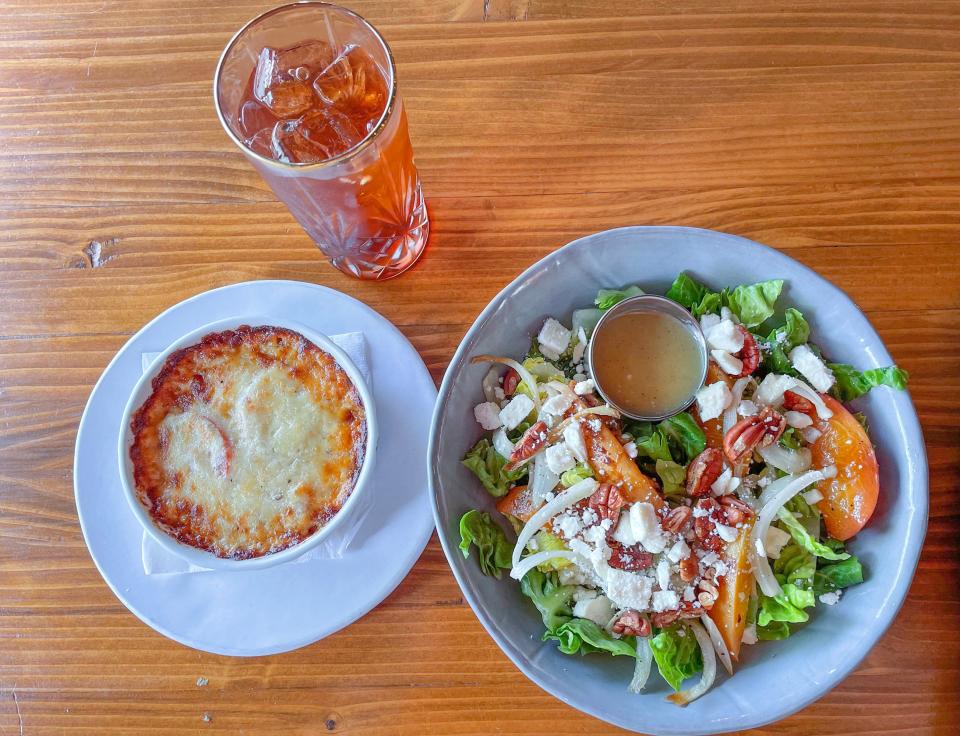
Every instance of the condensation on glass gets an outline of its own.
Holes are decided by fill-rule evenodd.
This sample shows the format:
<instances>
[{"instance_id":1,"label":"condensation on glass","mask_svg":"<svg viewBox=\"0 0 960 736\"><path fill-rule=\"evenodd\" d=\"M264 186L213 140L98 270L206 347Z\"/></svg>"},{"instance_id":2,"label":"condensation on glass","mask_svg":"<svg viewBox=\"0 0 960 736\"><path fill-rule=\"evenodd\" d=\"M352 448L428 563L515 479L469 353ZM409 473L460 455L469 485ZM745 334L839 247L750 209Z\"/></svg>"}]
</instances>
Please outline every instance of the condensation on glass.
<instances>
[{"instance_id":1,"label":"condensation on glass","mask_svg":"<svg viewBox=\"0 0 960 736\"><path fill-rule=\"evenodd\" d=\"M304 2L278 7L254 19L238 32L223 52L215 77L214 94L217 112L224 128L335 267L360 279L387 279L398 275L413 265L424 250L429 232L429 221L410 142L403 104L397 91L395 65L388 45L372 26L350 10L319 2Z\"/></svg>"}]
</instances>

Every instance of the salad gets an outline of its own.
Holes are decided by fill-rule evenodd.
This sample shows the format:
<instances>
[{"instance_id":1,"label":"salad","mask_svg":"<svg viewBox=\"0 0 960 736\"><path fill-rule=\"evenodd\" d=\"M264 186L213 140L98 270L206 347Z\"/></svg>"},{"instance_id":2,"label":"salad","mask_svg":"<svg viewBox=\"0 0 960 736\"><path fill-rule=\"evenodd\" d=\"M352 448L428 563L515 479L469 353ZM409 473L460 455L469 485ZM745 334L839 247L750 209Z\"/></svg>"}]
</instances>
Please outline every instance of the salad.
<instances>
[{"instance_id":1,"label":"salad","mask_svg":"<svg viewBox=\"0 0 960 736\"><path fill-rule=\"evenodd\" d=\"M708 691L716 678L717 660L730 675L744 645L790 637L818 605L837 605L845 588L864 581L864 569L844 544L869 522L879 494L878 466L865 418L843 405L879 385L903 390L908 374L897 367L859 371L850 365L830 363L810 340L810 324L792 307L774 317L784 281L773 280L714 291L682 272L665 294L698 317L711 355L706 380L689 409L656 423L624 418L598 395L583 359L592 331L605 310L624 299L644 292L637 286L599 291L593 307L575 310L569 324L549 317L522 357L474 356L473 361L492 364L481 382L485 400L473 411L485 434L462 460L494 498L500 519L474 508L459 520L463 556L474 553L484 574L500 578L505 569L543 617L544 637L567 655L599 653L636 658L630 692L643 690L654 665L674 691L667 699L683 706Z\"/></svg>"}]
</instances>

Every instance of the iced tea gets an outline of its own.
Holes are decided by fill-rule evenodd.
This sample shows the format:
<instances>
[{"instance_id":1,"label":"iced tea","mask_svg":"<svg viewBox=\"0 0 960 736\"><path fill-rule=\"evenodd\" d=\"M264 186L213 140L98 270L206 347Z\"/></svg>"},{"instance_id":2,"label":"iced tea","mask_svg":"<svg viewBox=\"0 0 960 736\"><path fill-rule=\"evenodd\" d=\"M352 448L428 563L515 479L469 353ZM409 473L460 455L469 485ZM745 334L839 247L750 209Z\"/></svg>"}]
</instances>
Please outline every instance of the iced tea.
<instances>
[{"instance_id":1,"label":"iced tea","mask_svg":"<svg viewBox=\"0 0 960 736\"><path fill-rule=\"evenodd\" d=\"M243 29L225 50L217 76L217 109L230 135L244 146L248 156L282 201L337 268L360 278L383 279L400 274L417 260L427 241L429 223L411 147L402 103L395 90L393 62L385 43L371 26L350 11L321 3L301 3L272 10Z\"/></svg>"}]
</instances>

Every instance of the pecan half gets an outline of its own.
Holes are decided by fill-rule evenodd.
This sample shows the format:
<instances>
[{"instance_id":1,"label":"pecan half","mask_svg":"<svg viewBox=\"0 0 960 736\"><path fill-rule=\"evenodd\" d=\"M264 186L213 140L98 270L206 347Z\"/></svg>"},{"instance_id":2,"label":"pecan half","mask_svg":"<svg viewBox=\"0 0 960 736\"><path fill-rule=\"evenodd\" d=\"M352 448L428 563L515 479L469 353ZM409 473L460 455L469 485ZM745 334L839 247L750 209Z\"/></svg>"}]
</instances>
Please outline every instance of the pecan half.
<instances>
[{"instance_id":1,"label":"pecan half","mask_svg":"<svg viewBox=\"0 0 960 736\"><path fill-rule=\"evenodd\" d=\"M680 533L689 521L692 515L692 509L687 506L680 506L670 511L661 524L661 528L665 531L672 533Z\"/></svg>"},{"instance_id":2,"label":"pecan half","mask_svg":"<svg viewBox=\"0 0 960 736\"><path fill-rule=\"evenodd\" d=\"M696 555L693 554L681 560L679 564L679 570L681 579L685 582L692 582L697 576L699 566Z\"/></svg>"},{"instance_id":3,"label":"pecan half","mask_svg":"<svg viewBox=\"0 0 960 736\"><path fill-rule=\"evenodd\" d=\"M761 356L760 350L754 337L744 326L738 325L739 330L743 336L744 340L743 346L736 356L742 361L742 371L734 378L739 378L747 376L753 373L757 368L759 364Z\"/></svg>"},{"instance_id":4,"label":"pecan half","mask_svg":"<svg viewBox=\"0 0 960 736\"><path fill-rule=\"evenodd\" d=\"M615 525L619 518L620 512L623 505L623 499L618 489L610 483L601 483L596 490L589 498L587 503L588 507L596 513L600 522L604 520L611 520Z\"/></svg>"},{"instance_id":5,"label":"pecan half","mask_svg":"<svg viewBox=\"0 0 960 736\"><path fill-rule=\"evenodd\" d=\"M723 444L724 452L731 463L735 464L747 456L756 448L768 446L779 440L786 426L786 422L783 416L769 407L765 407L759 415L746 417L738 422L724 435Z\"/></svg>"},{"instance_id":6,"label":"pecan half","mask_svg":"<svg viewBox=\"0 0 960 736\"><path fill-rule=\"evenodd\" d=\"M505 467L509 470L514 468L530 458L546 445L549 433L549 429L545 422L538 421L524 432L520 439L515 445L512 451L508 462Z\"/></svg>"},{"instance_id":7,"label":"pecan half","mask_svg":"<svg viewBox=\"0 0 960 736\"><path fill-rule=\"evenodd\" d=\"M502 388L506 397L513 396L520 381L520 377L517 371L512 368L508 368L503 378Z\"/></svg>"},{"instance_id":8,"label":"pecan half","mask_svg":"<svg viewBox=\"0 0 960 736\"><path fill-rule=\"evenodd\" d=\"M695 536L700 547L720 553L725 547L725 543L715 532L715 517L719 514L720 506L713 498L702 498L697 503L697 507L708 513L694 517L693 523Z\"/></svg>"},{"instance_id":9,"label":"pecan half","mask_svg":"<svg viewBox=\"0 0 960 736\"><path fill-rule=\"evenodd\" d=\"M711 487L723 471L723 456L720 450L716 448L706 448L690 462L687 472L686 490L691 497L701 497L710 493Z\"/></svg>"},{"instance_id":10,"label":"pecan half","mask_svg":"<svg viewBox=\"0 0 960 736\"><path fill-rule=\"evenodd\" d=\"M612 629L614 633L623 636L631 636L648 637L651 633L651 625L649 620L636 611L632 610L627 610L621 613L613 624Z\"/></svg>"},{"instance_id":11,"label":"pecan half","mask_svg":"<svg viewBox=\"0 0 960 736\"><path fill-rule=\"evenodd\" d=\"M678 610L672 610L670 611L666 611L654 613L651 616L651 624L658 628L663 628L671 624L680 618L681 612Z\"/></svg>"},{"instance_id":12,"label":"pecan half","mask_svg":"<svg viewBox=\"0 0 960 736\"><path fill-rule=\"evenodd\" d=\"M630 572L635 572L652 567L654 558L652 554L642 549L639 545L625 546L613 540L607 540L612 552L608 561L610 567Z\"/></svg>"},{"instance_id":13,"label":"pecan half","mask_svg":"<svg viewBox=\"0 0 960 736\"><path fill-rule=\"evenodd\" d=\"M816 421L818 417L815 405L806 398L792 391L788 390L784 392L784 408L789 411L796 411L807 415L811 418Z\"/></svg>"},{"instance_id":14,"label":"pecan half","mask_svg":"<svg viewBox=\"0 0 960 736\"><path fill-rule=\"evenodd\" d=\"M718 499L722 508L721 511L725 518L727 525L734 526L743 522L750 518L753 514L753 510L744 502L733 496L728 495Z\"/></svg>"}]
</instances>

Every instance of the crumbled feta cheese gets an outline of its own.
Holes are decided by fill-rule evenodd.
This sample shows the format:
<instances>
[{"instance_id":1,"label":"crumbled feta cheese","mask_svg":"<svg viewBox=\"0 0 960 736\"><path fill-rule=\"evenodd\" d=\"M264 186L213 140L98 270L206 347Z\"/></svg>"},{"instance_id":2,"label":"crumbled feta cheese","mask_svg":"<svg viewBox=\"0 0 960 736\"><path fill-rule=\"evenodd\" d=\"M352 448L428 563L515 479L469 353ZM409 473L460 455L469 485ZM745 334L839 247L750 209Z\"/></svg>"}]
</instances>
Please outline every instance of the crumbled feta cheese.
<instances>
[{"instance_id":1,"label":"crumbled feta cheese","mask_svg":"<svg viewBox=\"0 0 960 736\"><path fill-rule=\"evenodd\" d=\"M759 413L757 406L752 400L741 400L737 407L737 413L742 417L753 416Z\"/></svg>"},{"instance_id":2,"label":"crumbled feta cheese","mask_svg":"<svg viewBox=\"0 0 960 736\"><path fill-rule=\"evenodd\" d=\"M756 628L756 624L751 624L745 628L742 637L742 644L749 645L756 644L758 640Z\"/></svg>"},{"instance_id":3,"label":"crumbled feta cheese","mask_svg":"<svg viewBox=\"0 0 960 736\"><path fill-rule=\"evenodd\" d=\"M474 415L477 422L481 425L484 430L491 430L498 429L502 423L500 415L500 409L497 404L490 402L484 402L475 406L474 411Z\"/></svg>"},{"instance_id":4,"label":"crumbled feta cheese","mask_svg":"<svg viewBox=\"0 0 960 736\"><path fill-rule=\"evenodd\" d=\"M604 595L598 595L594 597L577 601L573 608L573 615L578 618L590 620L596 623L600 626L606 626L615 614L615 610L613 605L608 597Z\"/></svg>"},{"instance_id":5,"label":"crumbled feta cheese","mask_svg":"<svg viewBox=\"0 0 960 736\"><path fill-rule=\"evenodd\" d=\"M545 454L547 466L552 473L559 475L572 468L576 465L576 460L570 449L564 441L547 447Z\"/></svg>"},{"instance_id":6,"label":"crumbled feta cheese","mask_svg":"<svg viewBox=\"0 0 960 736\"><path fill-rule=\"evenodd\" d=\"M569 391L563 391L555 394L543 402L542 407L542 411L557 417L562 416L570 407L574 399Z\"/></svg>"},{"instance_id":7,"label":"crumbled feta cheese","mask_svg":"<svg viewBox=\"0 0 960 736\"><path fill-rule=\"evenodd\" d=\"M725 468L721 474L711 486L711 489L714 495L719 496L727 495L734 492L740 486L741 480L737 477L733 476L732 472L729 468Z\"/></svg>"},{"instance_id":8,"label":"crumbled feta cheese","mask_svg":"<svg viewBox=\"0 0 960 736\"><path fill-rule=\"evenodd\" d=\"M588 583L589 579L577 565L569 565L562 568L558 571L558 580L563 585L584 585Z\"/></svg>"},{"instance_id":9,"label":"crumbled feta cheese","mask_svg":"<svg viewBox=\"0 0 960 736\"><path fill-rule=\"evenodd\" d=\"M728 306L722 306L720 314L722 320L729 320L736 324L740 323L739 319Z\"/></svg>"},{"instance_id":10,"label":"crumbled feta cheese","mask_svg":"<svg viewBox=\"0 0 960 736\"><path fill-rule=\"evenodd\" d=\"M638 450L636 445L634 441L629 441L623 445L624 449L628 456L632 459L638 457Z\"/></svg>"},{"instance_id":11,"label":"crumbled feta cheese","mask_svg":"<svg viewBox=\"0 0 960 736\"><path fill-rule=\"evenodd\" d=\"M681 537L666 553L666 557L673 562L677 564L680 560L688 558L691 552L690 548Z\"/></svg>"},{"instance_id":12,"label":"crumbled feta cheese","mask_svg":"<svg viewBox=\"0 0 960 736\"><path fill-rule=\"evenodd\" d=\"M658 585L661 590L666 590L670 589L671 576L670 575L670 562L663 556L659 561L656 567L656 576Z\"/></svg>"},{"instance_id":13,"label":"crumbled feta cheese","mask_svg":"<svg viewBox=\"0 0 960 736\"><path fill-rule=\"evenodd\" d=\"M632 546L638 543L638 539L633 529L628 511L623 511L620 515L617 525L613 532L612 537L614 540L625 546Z\"/></svg>"},{"instance_id":14,"label":"crumbled feta cheese","mask_svg":"<svg viewBox=\"0 0 960 736\"><path fill-rule=\"evenodd\" d=\"M724 541L729 543L735 541L738 535L738 530L734 527L721 524L715 524L715 533Z\"/></svg>"},{"instance_id":15,"label":"crumbled feta cheese","mask_svg":"<svg viewBox=\"0 0 960 736\"><path fill-rule=\"evenodd\" d=\"M641 502L632 504L629 510L629 519L636 538L640 541L660 532L660 526L655 509L650 503L644 502Z\"/></svg>"},{"instance_id":16,"label":"crumbled feta cheese","mask_svg":"<svg viewBox=\"0 0 960 736\"><path fill-rule=\"evenodd\" d=\"M503 401L506 397L504 391L501 387L497 386L498 387L494 387L494 395L497 402Z\"/></svg>"},{"instance_id":17,"label":"crumbled feta cheese","mask_svg":"<svg viewBox=\"0 0 960 736\"><path fill-rule=\"evenodd\" d=\"M810 490L803 493L802 496L807 504L813 505L821 501L824 497L820 491L815 488Z\"/></svg>"},{"instance_id":18,"label":"crumbled feta cheese","mask_svg":"<svg viewBox=\"0 0 960 736\"><path fill-rule=\"evenodd\" d=\"M575 384L574 391L579 397L594 392L595 386L593 379L586 379Z\"/></svg>"},{"instance_id":19,"label":"crumbled feta cheese","mask_svg":"<svg viewBox=\"0 0 960 736\"><path fill-rule=\"evenodd\" d=\"M576 459L580 462L586 462L587 456L586 449L579 423L575 421L567 425L564 429L562 434L565 442Z\"/></svg>"},{"instance_id":20,"label":"crumbled feta cheese","mask_svg":"<svg viewBox=\"0 0 960 736\"><path fill-rule=\"evenodd\" d=\"M652 590L652 578L647 576L608 567L604 570L603 584L605 592L617 608L630 608L641 611L649 609Z\"/></svg>"},{"instance_id":21,"label":"crumbled feta cheese","mask_svg":"<svg viewBox=\"0 0 960 736\"><path fill-rule=\"evenodd\" d=\"M700 321L701 328L705 335L710 329L711 329L720 323L721 317L715 314L708 313L701 316Z\"/></svg>"},{"instance_id":22,"label":"crumbled feta cheese","mask_svg":"<svg viewBox=\"0 0 960 736\"><path fill-rule=\"evenodd\" d=\"M655 533L657 534L652 534L641 541L640 543L644 550L653 554L658 554L663 552L666 548L669 542L668 536L662 533Z\"/></svg>"},{"instance_id":23,"label":"crumbled feta cheese","mask_svg":"<svg viewBox=\"0 0 960 736\"><path fill-rule=\"evenodd\" d=\"M797 346L791 350L788 356L794 367L818 392L827 392L835 381L834 374L818 356L813 352L809 346L804 344Z\"/></svg>"},{"instance_id":24,"label":"crumbled feta cheese","mask_svg":"<svg viewBox=\"0 0 960 736\"><path fill-rule=\"evenodd\" d=\"M652 607L655 612L659 612L676 609L680 603L678 594L674 591L670 590L661 590L653 593L652 600Z\"/></svg>"},{"instance_id":25,"label":"crumbled feta cheese","mask_svg":"<svg viewBox=\"0 0 960 736\"><path fill-rule=\"evenodd\" d=\"M687 602L691 602L695 600L695 592L693 586L688 585L684 588L683 593L683 600Z\"/></svg>"},{"instance_id":26,"label":"crumbled feta cheese","mask_svg":"<svg viewBox=\"0 0 960 736\"><path fill-rule=\"evenodd\" d=\"M699 506L694 506L692 513L693 518L698 518L705 517L709 515L709 510L703 508Z\"/></svg>"},{"instance_id":27,"label":"crumbled feta cheese","mask_svg":"<svg viewBox=\"0 0 960 736\"><path fill-rule=\"evenodd\" d=\"M492 443L494 448L499 454L505 458L509 458L512 453L514 445L507 436L505 431L501 428L496 431L492 437Z\"/></svg>"},{"instance_id":28,"label":"crumbled feta cheese","mask_svg":"<svg viewBox=\"0 0 960 736\"><path fill-rule=\"evenodd\" d=\"M571 379L576 383L580 382L587 379L588 375L583 371L582 366L577 366L578 370Z\"/></svg>"},{"instance_id":29,"label":"crumbled feta cheese","mask_svg":"<svg viewBox=\"0 0 960 736\"><path fill-rule=\"evenodd\" d=\"M819 430L813 427L805 428L801 433L805 441L809 444L813 444L819 439L822 434Z\"/></svg>"},{"instance_id":30,"label":"crumbled feta cheese","mask_svg":"<svg viewBox=\"0 0 960 736\"><path fill-rule=\"evenodd\" d=\"M755 391L753 399L758 404L766 406L779 407L783 402L783 397L784 391L789 389L797 384L797 379L791 376L779 374L770 373L762 380Z\"/></svg>"},{"instance_id":31,"label":"crumbled feta cheese","mask_svg":"<svg viewBox=\"0 0 960 736\"><path fill-rule=\"evenodd\" d=\"M720 416L723 412L732 402L732 395L726 384L720 380L702 388L697 392L696 397L698 411L701 421L708 421Z\"/></svg>"},{"instance_id":32,"label":"crumbled feta cheese","mask_svg":"<svg viewBox=\"0 0 960 736\"><path fill-rule=\"evenodd\" d=\"M572 334L570 330L563 326L560 322L553 318L548 318L544 323L538 335L537 340L542 354L552 360L556 360L568 347Z\"/></svg>"},{"instance_id":33,"label":"crumbled feta cheese","mask_svg":"<svg viewBox=\"0 0 960 736\"><path fill-rule=\"evenodd\" d=\"M771 559L778 559L783 547L789 542L791 538L790 534L775 526L771 525L765 535L763 541L763 546L767 556Z\"/></svg>"},{"instance_id":34,"label":"crumbled feta cheese","mask_svg":"<svg viewBox=\"0 0 960 736\"><path fill-rule=\"evenodd\" d=\"M708 331L706 335L707 343L711 349L722 350L732 354L739 352L743 347L744 341L744 337L736 324L731 319L723 319Z\"/></svg>"},{"instance_id":35,"label":"crumbled feta cheese","mask_svg":"<svg viewBox=\"0 0 960 736\"><path fill-rule=\"evenodd\" d=\"M743 371L743 361L724 350L713 349L710 352L712 358L723 371L729 375L737 376Z\"/></svg>"},{"instance_id":36,"label":"crumbled feta cheese","mask_svg":"<svg viewBox=\"0 0 960 736\"><path fill-rule=\"evenodd\" d=\"M840 599L842 591L838 590L822 594L819 597L819 601L827 605L834 605L838 603Z\"/></svg>"},{"instance_id":37,"label":"crumbled feta cheese","mask_svg":"<svg viewBox=\"0 0 960 736\"><path fill-rule=\"evenodd\" d=\"M553 524L554 530L561 534L565 539L571 539L583 530L583 524L580 516L572 513L564 513L555 518Z\"/></svg>"},{"instance_id":38,"label":"crumbled feta cheese","mask_svg":"<svg viewBox=\"0 0 960 736\"><path fill-rule=\"evenodd\" d=\"M719 554L711 551L706 554L700 559L701 564L704 568L708 568L712 566L720 560Z\"/></svg>"},{"instance_id":39,"label":"crumbled feta cheese","mask_svg":"<svg viewBox=\"0 0 960 736\"><path fill-rule=\"evenodd\" d=\"M511 430L517 427L530 413L534 408L534 403L529 397L523 394L516 394L511 400L499 413L499 420L507 430Z\"/></svg>"},{"instance_id":40,"label":"crumbled feta cheese","mask_svg":"<svg viewBox=\"0 0 960 736\"><path fill-rule=\"evenodd\" d=\"M599 517L594 509L588 507L583 509L581 516L584 525L589 526L593 525L597 523Z\"/></svg>"}]
</instances>

